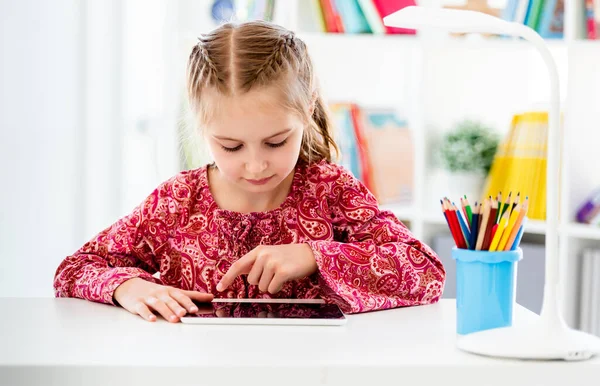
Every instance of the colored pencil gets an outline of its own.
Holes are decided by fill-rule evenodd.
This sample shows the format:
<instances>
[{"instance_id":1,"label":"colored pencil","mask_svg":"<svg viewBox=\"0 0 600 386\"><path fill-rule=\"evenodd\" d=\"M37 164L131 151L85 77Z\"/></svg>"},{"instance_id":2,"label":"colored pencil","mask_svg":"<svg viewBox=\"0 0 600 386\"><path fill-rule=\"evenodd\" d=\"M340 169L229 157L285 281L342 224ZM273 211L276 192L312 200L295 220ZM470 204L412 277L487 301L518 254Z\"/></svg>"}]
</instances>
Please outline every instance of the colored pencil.
<instances>
[{"instance_id":1,"label":"colored pencil","mask_svg":"<svg viewBox=\"0 0 600 386\"><path fill-rule=\"evenodd\" d=\"M512 192L509 192L509 194L504 204L503 203L501 214L498 216L500 217L504 214L511 204L511 200Z\"/></svg>"},{"instance_id":2,"label":"colored pencil","mask_svg":"<svg viewBox=\"0 0 600 386\"><path fill-rule=\"evenodd\" d=\"M470 225L472 222L472 209L469 203L467 196L465 194L464 199L466 212L468 219Z\"/></svg>"},{"instance_id":3,"label":"colored pencil","mask_svg":"<svg viewBox=\"0 0 600 386\"><path fill-rule=\"evenodd\" d=\"M451 234L457 247L459 244L458 240L455 233L454 228L450 221L448 214L448 210L446 209L445 204L443 200L440 200L441 205L443 213L449 228Z\"/></svg>"},{"instance_id":4,"label":"colored pencil","mask_svg":"<svg viewBox=\"0 0 600 386\"><path fill-rule=\"evenodd\" d=\"M514 225L514 226L508 239L504 250L511 250L513 243L516 238L520 228L527 213L528 209L528 197L526 197L522 206L520 209L517 220Z\"/></svg>"},{"instance_id":5,"label":"colored pencil","mask_svg":"<svg viewBox=\"0 0 600 386\"><path fill-rule=\"evenodd\" d=\"M520 192L518 192L518 193L515 200L512 205L512 210L514 210L518 202L519 204L520 200Z\"/></svg>"},{"instance_id":6,"label":"colored pencil","mask_svg":"<svg viewBox=\"0 0 600 386\"><path fill-rule=\"evenodd\" d=\"M491 203L490 216L489 216L485 234L482 246L482 250L488 250L492 239L492 233L493 227L496 222L495 220L498 209L498 202L492 198Z\"/></svg>"},{"instance_id":7,"label":"colored pencil","mask_svg":"<svg viewBox=\"0 0 600 386\"><path fill-rule=\"evenodd\" d=\"M465 243L465 249L469 249L469 245L470 233L468 226L462 214L458 208L453 204L455 208L455 212L457 213L457 216L462 233Z\"/></svg>"},{"instance_id":8,"label":"colored pencil","mask_svg":"<svg viewBox=\"0 0 600 386\"><path fill-rule=\"evenodd\" d=\"M494 251L498 250L498 247L502 236L505 231L507 225L509 220L509 214L510 214L507 210L502 216L498 225L497 231L496 232L492 239L492 241L489 248L489 251Z\"/></svg>"},{"instance_id":9,"label":"colored pencil","mask_svg":"<svg viewBox=\"0 0 600 386\"><path fill-rule=\"evenodd\" d=\"M457 236L459 243L457 246L458 248L465 249L467 248L465 238L458 219L458 215L460 215L460 214L455 205L449 202L447 204L450 209L450 216L453 222L454 222L454 226L457 233Z\"/></svg>"},{"instance_id":10,"label":"colored pencil","mask_svg":"<svg viewBox=\"0 0 600 386\"><path fill-rule=\"evenodd\" d=\"M520 243L523 236L524 230L527 220L527 218L525 217L513 244L511 248L511 250L516 250L518 247Z\"/></svg>"},{"instance_id":11,"label":"colored pencil","mask_svg":"<svg viewBox=\"0 0 600 386\"><path fill-rule=\"evenodd\" d=\"M477 236L476 250L482 250L482 247L486 231L486 229L490 215L491 196L485 200L483 210L483 216L481 220L481 225L480 225L478 237Z\"/></svg>"},{"instance_id":12,"label":"colored pencil","mask_svg":"<svg viewBox=\"0 0 600 386\"><path fill-rule=\"evenodd\" d=\"M511 211L510 208L506 211L511 214L509 216L509 221L503 234L501 238L497 249L501 251L511 247L508 243L508 239L509 239L512 231L517 221L522 204L518 203L514 210Z\"/></svg>"},{"instance_id":13,"label":"colored pencil","mask_svg":"<svg viewBox=\"0 0 600 386\"><path fill-rule=\"evenodd\" d=\"M497 196L498 209L495 216L494 223L499 223L501 213L500 215L500 213L502 198L502 192L500 191Z\"/></svg>"},{"instance_id":14,"label":"colored pencil","mask_svg":"<svg viewBox=\"0 0 600 386\"><path fill-rule=\"evenodd\" d=\"M471 232L471 236L469 245L471 250L475 250L475 246L477 241L478 228L479 220L479 210L480 204L478 208L478 206L476 201L472 215Z\"/></svg>"},{"instance_id":15,"label":"colored pencil","mask_svg":"<svg viewBox=\"0 0 600 386\"><path fill-rule=\"evenodd\" d=\"M448 218L451 225L451 231L455 237L456 248L462 248L463 244L462 237L462 233L455 215L454 211L451 209L450 204L447 198L444 199L444 204L447 211Z\"/></svg>"}]
</instances>

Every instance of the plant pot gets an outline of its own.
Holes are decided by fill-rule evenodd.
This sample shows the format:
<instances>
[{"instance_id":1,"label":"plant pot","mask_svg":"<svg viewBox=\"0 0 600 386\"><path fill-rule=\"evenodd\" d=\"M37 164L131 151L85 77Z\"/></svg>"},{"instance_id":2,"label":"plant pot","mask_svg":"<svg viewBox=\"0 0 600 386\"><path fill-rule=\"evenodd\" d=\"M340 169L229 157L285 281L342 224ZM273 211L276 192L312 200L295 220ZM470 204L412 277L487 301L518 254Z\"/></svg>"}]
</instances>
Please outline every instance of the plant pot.
<instances>
[{"instance_id":1,"label":"plant pot","mask_svg":"<svg viewBox=\"0 0 600 386\"><path fill-rule=\"evenodd\" d=\"M474 205L475 201L480 201L484 193L483 190L485 182L485 177L482 173L464 172L452 172L442 169L438 169L433 173L430 188L430 198L431 202L437 202L441 198L445 196L459 205L460 197L466 195L471 205Z\"/></svg>"},{"instance_id":2,"label":"plant pot","mask_svg":"<svg viewBox=\"0 0 600 386\"><path fill-rule=\"evenodd\" d=\"M465 172L447 172L447 183L448 197L453 200L456 200L457 205L460 198L466 195L472 205L474 205L475 201L481 201L482 195L484 194L483 189L485 181L485 177L481 173Z\"/></svg>"}]
</instances>

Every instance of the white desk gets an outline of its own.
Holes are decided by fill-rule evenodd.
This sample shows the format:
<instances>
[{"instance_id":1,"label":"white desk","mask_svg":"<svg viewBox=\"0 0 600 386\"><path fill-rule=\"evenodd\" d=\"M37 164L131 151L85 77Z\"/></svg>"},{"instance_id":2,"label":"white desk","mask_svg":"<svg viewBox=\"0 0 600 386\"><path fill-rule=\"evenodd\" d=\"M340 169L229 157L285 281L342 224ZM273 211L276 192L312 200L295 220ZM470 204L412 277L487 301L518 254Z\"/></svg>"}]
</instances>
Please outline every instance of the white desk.
<instances>
[{"instance_id":1,"label":"white desk","mask_svg":"<svg viewBox=\"0 0 600 386\"><path fill-rule=\"evenodd\" d=\"M555 362L531 362L493 359L464 353L455 348L455 301L446 300L434 305L382 311L349 316L347 325L339 327L239 326L211 326L170 324L162 320L150 324L120 308L74 299L0 298L0 385L51 385L70 386L133 384L170 386L235 384L240 385L359 385L364 386L388 384L404 385L435 385L454 384L462 386L515 385L569 385L600 384L600 359L577 363ZM518 305L515 314L517 322L529 322L537 316Z\"/></svg>"}]
</instances>

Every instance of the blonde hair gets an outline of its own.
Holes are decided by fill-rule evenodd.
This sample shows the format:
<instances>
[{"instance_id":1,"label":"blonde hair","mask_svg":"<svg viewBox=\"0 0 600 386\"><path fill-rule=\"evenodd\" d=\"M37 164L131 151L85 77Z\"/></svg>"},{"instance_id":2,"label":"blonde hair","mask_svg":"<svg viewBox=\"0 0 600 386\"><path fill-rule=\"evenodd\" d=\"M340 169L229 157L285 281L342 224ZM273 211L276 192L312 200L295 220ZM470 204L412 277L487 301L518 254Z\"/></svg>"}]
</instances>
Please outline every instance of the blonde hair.
<instances>
[{"instance_id":1,"label":"blonde hair","mask_svg":"<svg viewBox=\"0 0 600 386\"><path fill-rule=\"evenodd\" d=\"M332 148L338 157L339 150L332 136L332 127L326 106L320 94L310 58L305 43L292 32L280 26L262 21L252 21L239 24L229 23L220 26L211 32L200 37L198 42L193 48L189 58L187 72L187 88L190 106L195 116L203 123L209 122L211 110L204 96L214 91L221 95L229 97L268 87L278 87L284 97L283 106L292 110L305 120L307 127L303 136L299 159L309 163L324 159L332 161Z\"/></svg>"}]
</instances>

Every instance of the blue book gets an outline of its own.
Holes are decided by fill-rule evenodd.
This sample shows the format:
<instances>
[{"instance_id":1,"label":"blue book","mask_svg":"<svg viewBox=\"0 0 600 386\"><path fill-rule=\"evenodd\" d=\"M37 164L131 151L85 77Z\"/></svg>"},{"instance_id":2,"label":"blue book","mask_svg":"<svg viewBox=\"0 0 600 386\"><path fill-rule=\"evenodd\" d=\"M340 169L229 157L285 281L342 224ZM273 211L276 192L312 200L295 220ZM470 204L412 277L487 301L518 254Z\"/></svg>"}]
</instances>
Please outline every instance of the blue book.
<instances>
[{"instance_id":1,"label":"blue book","mask_svg":"<svg viewBox=\"0 0 600 386\"><path fill-rule=\"evenodd\" d=\"M340 164L352 173L354 177L360 179L362 172L360 158L358 152L357 143L350 107L348 104L335 104L330 107L335 124L340 136L336 136L336 141L339 146L341 154L341 160Z\"/></svg>"},{"instance_id":2,"label":"blue book","mask_svg":"<svg viewBox=\"0 0 600 386\"><path fill-rule=\"evenodd\" d=\"M519 0L507 0L506 6L502 12L501 17L504 20L511 22L515 21Z\"/></svg>"},{"instance_id":3,"label":"blue book","mask_svg":"<svg viewBox=\"0 0 600 386\"><path fill-rule=\"evenodd\" d=\"M544 7L542 11L539 25L538 32L543 38L564 38L564 0L545 0Z\"/></svg>"},{"instance_id":4,"label":"blue book","mask_svg":"<svg viewBox=\"0 0 600 386\"><path fill-rule=\"evenodd\" d=\"M337 11L341 18L345 33L373 33L362 10L359 5L357 0L335 0L335 6Z\"/></svg>"}]
</instances>

